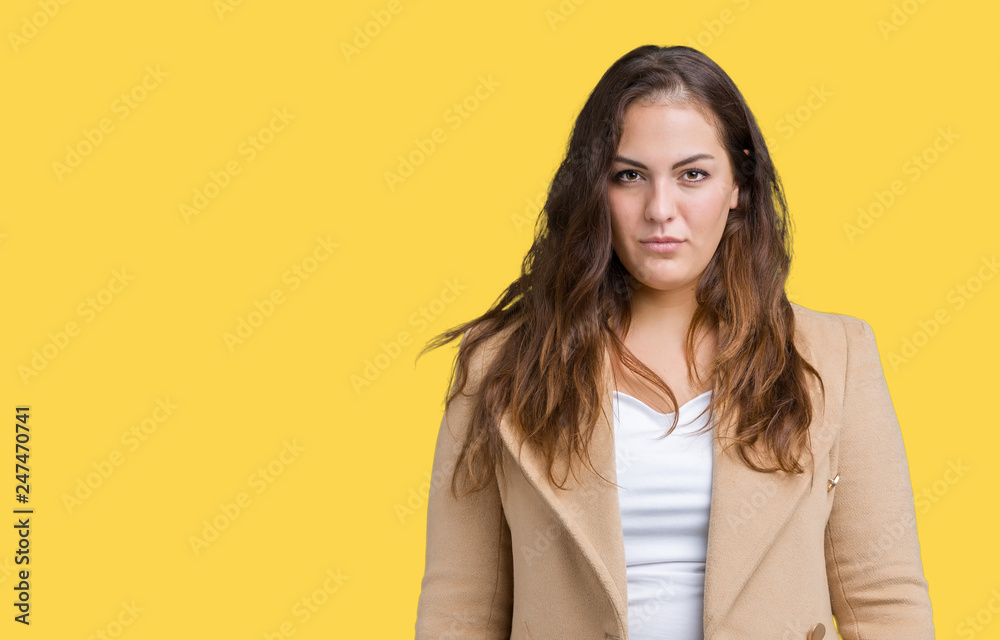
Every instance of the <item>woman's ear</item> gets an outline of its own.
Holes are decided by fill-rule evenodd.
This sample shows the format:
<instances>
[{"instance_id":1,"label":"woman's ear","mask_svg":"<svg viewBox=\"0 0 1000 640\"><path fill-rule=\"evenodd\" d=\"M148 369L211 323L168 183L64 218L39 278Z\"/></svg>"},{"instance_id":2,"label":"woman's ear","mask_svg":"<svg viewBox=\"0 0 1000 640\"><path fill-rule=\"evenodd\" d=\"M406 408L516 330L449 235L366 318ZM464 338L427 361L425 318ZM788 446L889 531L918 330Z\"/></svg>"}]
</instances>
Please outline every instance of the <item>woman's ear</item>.
<instances>
[{"instance_id":1,"label":"woman's ear","mask_svg":"<svg viewBox=\"0 0 1000 640\"><path fill-rule=\"evenodd\" d=\"M738 204L738 199L739 187L734 179L733 190L731 196L730 207L730 211L736 208ZM750 154L748 149L743 149L744 153L749 156Z\"/></svg>"}]
</instances>

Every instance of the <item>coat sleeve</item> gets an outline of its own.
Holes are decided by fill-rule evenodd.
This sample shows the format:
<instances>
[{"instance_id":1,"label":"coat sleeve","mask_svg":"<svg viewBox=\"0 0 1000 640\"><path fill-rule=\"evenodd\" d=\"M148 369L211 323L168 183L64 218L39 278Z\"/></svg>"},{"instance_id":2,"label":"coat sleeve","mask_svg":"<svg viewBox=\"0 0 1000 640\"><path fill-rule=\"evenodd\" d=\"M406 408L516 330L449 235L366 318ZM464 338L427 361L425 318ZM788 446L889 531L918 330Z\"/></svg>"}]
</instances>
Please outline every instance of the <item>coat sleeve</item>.
<instances>
[{"instance_id":1,"label":"coat sleeve","mask_svg":"<svg viewBox=\"0 0 1000 640\"><path fill-rule=\"evenodd\" d=\"M472 397L468 394L478 388L483 364L480 354L487 345L483 344L471 359L468 381L463 393L455 398L445 411L437 437L428 500L425 568L417 607L416 640L473 639L479 640L510 639L513 597L513 563L510 532L503 510L498 486L495 480L482 490L455 499L451 492L451 477L468 428Z\"/></svg>"},{"instance_id":2,"label":"coat sleeve","mask_svg":"<svg viewBox=\"0 0 1000 640\"><path fill-rule=\"evenodd\" d=\"M831 602L840 635L846 640L873 640L904 638L911 640L934 639L934 631L928 587L923 571L916 525L913 494L903 439L882 367L873 331L866 321L849 316L839 315L847 337L846 381L837 470L841 477L833 489L833 504L825 535L825 551Z\"/></svg>"}]
</instances>

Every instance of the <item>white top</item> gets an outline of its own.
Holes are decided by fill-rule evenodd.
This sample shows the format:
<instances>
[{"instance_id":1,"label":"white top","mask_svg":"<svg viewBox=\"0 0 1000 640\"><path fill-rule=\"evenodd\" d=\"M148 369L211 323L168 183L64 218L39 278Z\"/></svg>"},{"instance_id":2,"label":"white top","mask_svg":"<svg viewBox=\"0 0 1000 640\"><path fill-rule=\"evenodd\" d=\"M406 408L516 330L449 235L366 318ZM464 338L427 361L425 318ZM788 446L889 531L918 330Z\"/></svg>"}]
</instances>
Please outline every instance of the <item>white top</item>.
<instances>
[{"instance_id":1,"label":"white top","mask_svg":"<svg viewBox=\"0 0 1000 640\"><path fill-rule=\"evenodd\" d=\"M698 417L711 401L711 389L681 406L678 426L669 436L659 439L671 425L675 414L659 413L636 398L614 390L615 445L618 488L626 561L629 638L633 640L703 640L704 580L712 480L713 429L701 434L694 433L709 423L707 411Z\"/></svg>"}]
</instances>

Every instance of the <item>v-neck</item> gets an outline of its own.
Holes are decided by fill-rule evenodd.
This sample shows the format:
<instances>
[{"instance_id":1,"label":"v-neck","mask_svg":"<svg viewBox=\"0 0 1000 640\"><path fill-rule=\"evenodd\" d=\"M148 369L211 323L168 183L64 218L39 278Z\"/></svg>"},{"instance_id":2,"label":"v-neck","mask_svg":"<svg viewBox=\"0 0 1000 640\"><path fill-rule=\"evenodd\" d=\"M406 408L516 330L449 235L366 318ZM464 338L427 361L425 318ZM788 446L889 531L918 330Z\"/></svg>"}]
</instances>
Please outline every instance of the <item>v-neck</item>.
<instances>
[{"instance_id":1,"label":"v-neck","mask_svg":"<svg viewBox=\"0 0 1000 640\"><path fill-rule=\"evenodd\" d=\"M662 417L670 416L674 415L674 412L666 413L662 413L651 407L641 400L631 395L615 389L614 393L620 396L624 396L630 398L644 407L650 412ZM711 389L699 395L694 397L680 406L679 411L682 415L687 413L687 408L698 400L712 393Z\"/></svg>"}]
</instances>

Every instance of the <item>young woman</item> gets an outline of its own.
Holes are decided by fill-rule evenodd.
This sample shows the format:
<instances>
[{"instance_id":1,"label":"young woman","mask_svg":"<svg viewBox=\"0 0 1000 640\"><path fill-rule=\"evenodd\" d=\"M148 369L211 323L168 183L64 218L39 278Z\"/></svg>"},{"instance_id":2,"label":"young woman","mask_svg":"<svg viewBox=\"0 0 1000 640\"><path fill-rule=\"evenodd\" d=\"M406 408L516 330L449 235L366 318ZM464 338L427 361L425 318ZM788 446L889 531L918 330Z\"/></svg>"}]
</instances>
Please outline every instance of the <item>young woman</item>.
<instances>
[{"instance_id":1,"label":"young woman","mask_svg":"<svg viewBox=\"0 0 1000 640\"><path fill-rule=\"evenodd\" d=\"M565 158L554 177L535 239L520 276L483 316L435 337L424 351L461 337L455 376L437 438L428 508L426 567L417 610L416 640L447 638L643 640L833 638L934 638L928 586L923 574L906 453L870 325L854 317L808 309L789 301L784 290L791 256L786 204L780 182L755 119L729 75L696 49L648 45L627 53L604 74L577 118Z\"/></svg>"}]
</instances>

